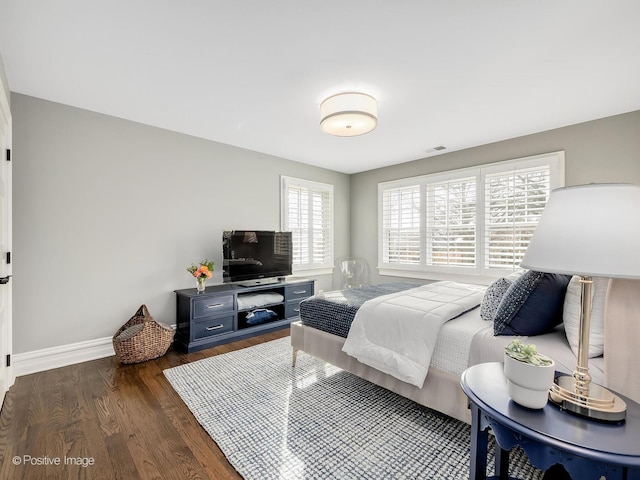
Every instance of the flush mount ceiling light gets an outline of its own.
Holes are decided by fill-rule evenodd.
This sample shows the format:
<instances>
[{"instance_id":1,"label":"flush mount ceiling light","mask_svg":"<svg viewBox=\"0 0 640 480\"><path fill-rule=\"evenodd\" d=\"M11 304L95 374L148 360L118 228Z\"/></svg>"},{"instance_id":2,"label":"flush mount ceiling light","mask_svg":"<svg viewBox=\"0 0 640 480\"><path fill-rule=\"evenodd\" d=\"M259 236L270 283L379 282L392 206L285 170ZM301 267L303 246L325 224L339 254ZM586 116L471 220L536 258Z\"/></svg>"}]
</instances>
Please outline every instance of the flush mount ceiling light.
<instances>
[{"instance_id":1,"label":"flush mount ceiling light","mask_svg":"<svg viewBox=\"0 0 640 480\"><path fill-rule=\"evenodd\" d=\"M353 92L349 92L334 95L326 99L321 103L320 108L321 120L320 125L323 131L330 134L338 136L358 136L372 131L377 126L377 103L376 99L366 94Z\"/></svg>"}]
</instances>

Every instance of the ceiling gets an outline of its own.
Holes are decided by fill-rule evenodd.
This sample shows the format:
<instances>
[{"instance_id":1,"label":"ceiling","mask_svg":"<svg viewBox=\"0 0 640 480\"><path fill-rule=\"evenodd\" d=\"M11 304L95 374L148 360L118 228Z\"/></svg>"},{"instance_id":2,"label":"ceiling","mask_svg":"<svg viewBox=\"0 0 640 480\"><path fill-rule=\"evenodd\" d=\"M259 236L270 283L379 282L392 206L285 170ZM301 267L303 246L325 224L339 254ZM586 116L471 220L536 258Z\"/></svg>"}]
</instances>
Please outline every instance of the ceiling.
<instances>
[{"instance_id":1,"label":"ceiling","mask_svg":"<svg viewBox=\"0 0 640 480\"><path fill-rule=\"evenodd\" d=\"M0 50L12 91L343 172L354 173L640 109L640 3L636 0L483 0L395 0L320 0L171 1L167 0L0 0ZM324 98L342 91L362 91L377 98L379 123L374 132L358 137L332 137L319 129L319 105ZM447 148L436 153L431 149L441 145Z\"/></svg>"}]
</instances>

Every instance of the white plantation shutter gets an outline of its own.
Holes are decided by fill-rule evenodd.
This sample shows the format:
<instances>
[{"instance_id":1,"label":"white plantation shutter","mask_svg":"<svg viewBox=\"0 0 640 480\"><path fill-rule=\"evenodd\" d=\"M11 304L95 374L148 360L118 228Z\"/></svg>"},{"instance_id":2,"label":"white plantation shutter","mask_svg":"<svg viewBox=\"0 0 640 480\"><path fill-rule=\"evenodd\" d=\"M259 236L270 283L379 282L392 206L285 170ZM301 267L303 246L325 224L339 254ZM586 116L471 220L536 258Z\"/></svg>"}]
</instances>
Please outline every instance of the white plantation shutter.
<instances>
[{"instance_id":1,"label":"white plantation shutter","mask_svg":"<svg viewBox=\"0 0 640 480\"><path fill-rule=\"evenodd\" d=\"M453 267L459 266L472 267L476 265L476 177L468 177L451 181L433 183L427 184L426 215L426 264Z\"/></svg>"},{"instance_id":2,"label":"white plantation shutter","mask_svg":"<svg viewBox=\"0 0 640 480\"><path fill-rule=\"evenodd\" d=\"M383 194L382 203L382 228L383 232L382 239L383 261L387 263L406 264L420 264L420 227L421 208L420 191L420 185L385 190Z\"/></svg>"},{"instance_id":3,"label":"white plantation shutter","mask_svg":"<svg viewBox=\"0 0 640 480\"><path fill-rule=\"evenodd\" d=\"M293 250L292 255L294 265L299 265L303 263L303 258L307 264L306 260L310 258L309 251L308 233L309 229L309 211L308 207L309 201L309 194L308 189L289 187L287 191L287 213L288 211L287 221L288 225L283 230L292 232L292 246Z\"/></svg>"},{"instance_id":4,"label":"white plantation shutter","mask_svg":"<svg viewBox=\"0 0 640 480\"><path fill-rule=\"evenodd\" d=\"M311 264L320 265L332 264L332 233L331 224L332 220L331 209L331 198L328 190L324 190L311 192L311 229L310 233L311 237Z\"/></svg>"},{"instance_id":5,"label":"white plantation shutter","mask_svg":"<svg viewBox=\"0 0 640 480\"><path fill-rule=\"evenodd\" d=\"M564 152L553 152L547 154L388 182L378 183L379 219L379 274L430 279L453 279L473 282L478 277L483 277L485 281L504 275L518 268L543 210L551 190L564 185Z\"/></svg>"},{"instance_id":6,"label":"white plantation shutter","mask_svg":"<svg viewBox=\"0 0 640 480\"><path fill-rule=\"evenodd\" d=\"M293 249L293 265L299 269L329 268L333 266L333 186L325 184L287 177L282 177L282 230L292 231Z\"/></svg>"},{"instance_id":7,"label":"white plantation shutter","mask_svg":"<svg viewBox=\"0 0 640 480\"><path fill-rule=\"evenodd\" d=\"M550 166L543 166L500 173L490 174L485 177L485 268L492 269L510 269L515 268L520 264L550 194Z\"/></svg>"}]
</instances>

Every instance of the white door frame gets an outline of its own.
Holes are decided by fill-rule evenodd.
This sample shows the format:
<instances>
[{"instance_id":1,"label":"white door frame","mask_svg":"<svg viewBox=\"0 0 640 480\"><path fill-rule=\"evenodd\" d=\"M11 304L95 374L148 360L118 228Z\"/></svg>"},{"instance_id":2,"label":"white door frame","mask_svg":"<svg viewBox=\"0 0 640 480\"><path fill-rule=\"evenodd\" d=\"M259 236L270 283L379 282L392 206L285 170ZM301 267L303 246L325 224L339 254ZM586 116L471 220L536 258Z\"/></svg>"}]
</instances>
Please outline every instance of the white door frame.
<instances>
[{"instance_id":1,"label":"white door frame","mask_svg":"<svg viewBox=\"0 0 640 480\"><path fill-rule=\"evenodd\" d=\"M10 276L12 272L12 264L8 262L7 252L12 252L12 163L7 156L11 149L12 127L12 119L9 104L9 99L6 95L7 90L0 76L0 192L0 196L3 200L0 204L0 277ZM2 405L6 393L15 380L12 367L7 361L12 356L12 280L5 284L0 284L0 405Z\"/></svg>"}]
</instances>

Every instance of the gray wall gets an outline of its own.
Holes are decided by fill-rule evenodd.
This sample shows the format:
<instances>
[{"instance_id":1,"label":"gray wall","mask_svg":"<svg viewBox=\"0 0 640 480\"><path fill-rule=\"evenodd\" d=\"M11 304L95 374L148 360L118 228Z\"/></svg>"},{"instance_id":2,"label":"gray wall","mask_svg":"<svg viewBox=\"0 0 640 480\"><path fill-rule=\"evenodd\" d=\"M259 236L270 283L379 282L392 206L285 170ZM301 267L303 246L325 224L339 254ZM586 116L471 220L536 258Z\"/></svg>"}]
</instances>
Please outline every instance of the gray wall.
<instances>
[{"instance_id":1,"label":"gray wall","mask_svg":"<svg viewBox=\"0 0 640 480\"><path fill-rule=\"evenodd\" d=\"M560 150L565 150L565 180L567 185L572 185L596 182L623 182L640 184L640 111L630 113L486 145L389 167L368 171L351 176L351 216L352 220L351 239L351 255L367 259L373 283L398 279L377 275L377 184L381 182L523 157Z\"/></svg>"},{"instance_id":2,"label":"gray wall","mask_svg":"<svg viewBox=\"0 0 640 480\"><path fill-rule=\"evenodd\" d=\"M323 169L13 93L13 210L14 276L13 330L14 354L110 336L144 302L159 321L174 323L174 290L194 286L184 267L207 256L218 264L212 282L221 282L221 231L228 228L279 228L279 178L281 174L335 184L335 256L363 256L369 263L373 283L390 279L377 276L377 182L385 181L559 150L566 151L566 181L568 185L595 182L640 182L640 111L349 176ZM333 276L317 277L317 289L332 289Z\"/></svg>"},{"instance_id":3,"label":"gray wall","mask_svg":"<svg viewBox=\"0 0 640 480\"><path fill-rule=\"evenodd\" d=\"M195 286L185 267L206 257L217 263L212 283L222 281L221 233L228 228L278 229L280 225L280 174L334 184L335 194L335 257L349 255L349 179L347 175L18 94L13 94L13 175L14 303L13 328L14 354L110 336L135 312L139 305L145 303L156 320L175 324L174 290ZM317 277L317 289L331 289L332 275Z\"/></svg>"}]
</instances>

